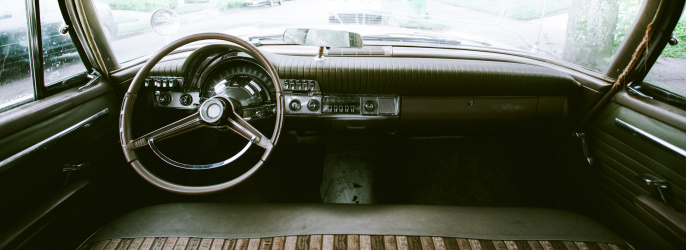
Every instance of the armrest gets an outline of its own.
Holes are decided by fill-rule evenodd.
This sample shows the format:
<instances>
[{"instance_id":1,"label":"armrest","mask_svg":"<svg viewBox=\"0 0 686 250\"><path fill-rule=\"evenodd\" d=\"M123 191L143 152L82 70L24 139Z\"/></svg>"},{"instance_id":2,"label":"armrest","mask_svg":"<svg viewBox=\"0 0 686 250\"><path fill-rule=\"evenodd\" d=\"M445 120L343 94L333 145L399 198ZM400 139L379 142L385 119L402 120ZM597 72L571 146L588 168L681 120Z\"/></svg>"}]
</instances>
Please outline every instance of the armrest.
<instances>
[{"instance_id":1,"label":"armrest","mask_svg":"<svg viewBox=\"0 0 686 250\"><path fill-rule=\"evenodd\" d=\"M663 226L676 235L680 239L686 243L686 214L681 212L676 211L673 207L668 206L652 197L647 195L639 195L634 200L634 204L641 210L653 218Z\"/></svg>"}]
</instances>

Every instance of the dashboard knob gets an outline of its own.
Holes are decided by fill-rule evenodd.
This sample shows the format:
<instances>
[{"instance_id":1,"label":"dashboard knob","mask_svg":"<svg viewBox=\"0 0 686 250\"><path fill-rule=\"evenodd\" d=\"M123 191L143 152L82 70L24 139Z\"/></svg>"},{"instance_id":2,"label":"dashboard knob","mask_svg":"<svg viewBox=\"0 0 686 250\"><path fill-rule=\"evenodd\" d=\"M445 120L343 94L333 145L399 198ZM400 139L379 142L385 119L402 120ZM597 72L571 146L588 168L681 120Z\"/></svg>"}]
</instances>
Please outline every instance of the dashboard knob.
<instances>
[{"instance_id":1,"label":"dashboard knob","mask_svg":"<svg viewBox=\"0 0 686 250\"><path fill-rule=\"evenodd\" d=\"M180 97L180 103L184 106L188 106L193 103L193 98L192 96L188 94L185 94Z\"/></svg>"},{"instance_id":2,"label":"dashboard knob","mask_svg":"<svg viewBox=\"0 0 686 250\"><path fill-rule=\"evenodd\" d=\"M160 96L159 101L160 105L164 105L165 106L170 104L171 102L172 98L169 93L165 93Z\"/></svg>"},{"instance_id":3,"label":"dashboard knob","mask_svg":"<svg viewBox=\"0 0 686 250\"><path fill-rule=\"evenodd\" d=\"M314 111L312 112L319 110L320 105L319 101L318 101L314 99L310 99L312 100L308 101L307 106L309 111Z\"/></svg>"},{"instance_id":4,"label":"dashboard knob","mask_svg":"<svg viewBox=\"0 0 686 250\"><path fill-rule=\"evenodd\" d=\"M368 100L370 101L368 101L364 103L364 107L365 111L370 112L374 111L375 110L375 106L376 106L374 101Z\"/></svg>"},{"instance_id":5,"label":"dashboard knob","mask_svg":"<svg viewBox=\"0 0 686 250\"><path fill-rule=\"evenodd\" d=\"M301 103L300 101L296 99L297 100L292 100L289 105L290 110L293 111L299 111L301 108Z\"/></svg>"}]
</instances>

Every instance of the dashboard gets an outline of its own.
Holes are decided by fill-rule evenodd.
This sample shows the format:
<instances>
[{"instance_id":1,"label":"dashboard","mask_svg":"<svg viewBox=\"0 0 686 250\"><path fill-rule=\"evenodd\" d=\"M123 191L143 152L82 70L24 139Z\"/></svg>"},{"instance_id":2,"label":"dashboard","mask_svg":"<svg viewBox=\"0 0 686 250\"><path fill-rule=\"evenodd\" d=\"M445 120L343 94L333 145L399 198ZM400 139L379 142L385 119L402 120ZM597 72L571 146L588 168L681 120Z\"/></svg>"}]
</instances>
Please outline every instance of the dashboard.
<instances>
[{"instance_id":1,"label":"dashboard","mask_svg":"<svg viewBox=\"0 0 686 250\"><path fill-rule=\"evenodd\" d=\"M374 128L393 133L403 129L444 131L459 128L463 131L526 127L536 123L546 127L552 122L560 123L568 117L570 99L580 96L580 84L572 77L560 71L540 66L510 62L431 58L400 58L385 56L331 56L324 60L315 60L311 57L286 55L264 52L268 59L277 70L285 97L285 119L303 129L330 129L363 130ZM223 95L240 104L242 117L248 121L272 117L275 112L275 87L265 70L248 54L228 45L209 45L196 50L187 56L160 62L145 80L154 109L195 111L203 101L215 95Z\"/></svg>"}]
</instances>

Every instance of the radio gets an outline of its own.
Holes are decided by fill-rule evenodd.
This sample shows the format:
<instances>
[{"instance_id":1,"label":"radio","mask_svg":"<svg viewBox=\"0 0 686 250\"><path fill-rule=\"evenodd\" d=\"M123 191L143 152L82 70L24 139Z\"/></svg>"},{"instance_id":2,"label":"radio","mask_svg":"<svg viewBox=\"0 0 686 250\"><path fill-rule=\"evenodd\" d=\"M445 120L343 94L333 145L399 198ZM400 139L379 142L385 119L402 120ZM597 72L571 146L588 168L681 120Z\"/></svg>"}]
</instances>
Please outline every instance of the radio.
<instances>
[{"instance_id":1,"label":"radio","mask_svg":"<svg viewBox=\"0 0 686 250\"><path fill-rule=\"evenodd\" d=\"M312 115L343 116L349 118L352 116L397 116L399 109L399 96L379 96L357 95L323 95L318 82L314 80L300 79L282 79L281 83L284 89L286 105L285 113L288 115Z\"/></svg>"},{"instance_id":2,"label":"radio","mask_svg":"<svg viewBox=\"0 0 686 250\"><path fill-rule=\"evenodd\" d=\"M343 97L331 96L322 97L322 113L327 114L360 114L360 97Z\"/></svg>"}]
</instances>

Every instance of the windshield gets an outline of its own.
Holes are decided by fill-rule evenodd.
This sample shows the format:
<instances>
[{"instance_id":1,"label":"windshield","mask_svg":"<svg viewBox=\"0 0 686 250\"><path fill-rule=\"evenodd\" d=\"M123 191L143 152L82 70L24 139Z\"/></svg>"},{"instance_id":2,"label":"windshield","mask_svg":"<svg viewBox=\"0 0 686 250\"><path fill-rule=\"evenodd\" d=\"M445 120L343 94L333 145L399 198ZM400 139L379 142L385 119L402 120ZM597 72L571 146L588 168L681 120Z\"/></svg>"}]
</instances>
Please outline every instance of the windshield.
<instances>
[{"instance_id":1,"label":"windshield","mask_svg":"<svg viewBox=\"0 0 686 250\"><path fill-rule=\"evenodd\" d=\"M395 44L410 43L414 45L501 49L521 52L554 60L567 61L600 72L604 71L634 20L642 0L478 0L276 0L93 0L109 6L111 14L99 14L116 57L120 63L148 55L174 39L198 32L222 32L246 38L258 39L261 44L277 43L286 28L323 28L344 30L360 33L365 41L391 41ZM173 10L178 18L178 22L160 32L150 27L152 13L161 8ZM173 15L166 14L160 19L164 20Z\"/></svg>"}]
</instances>

